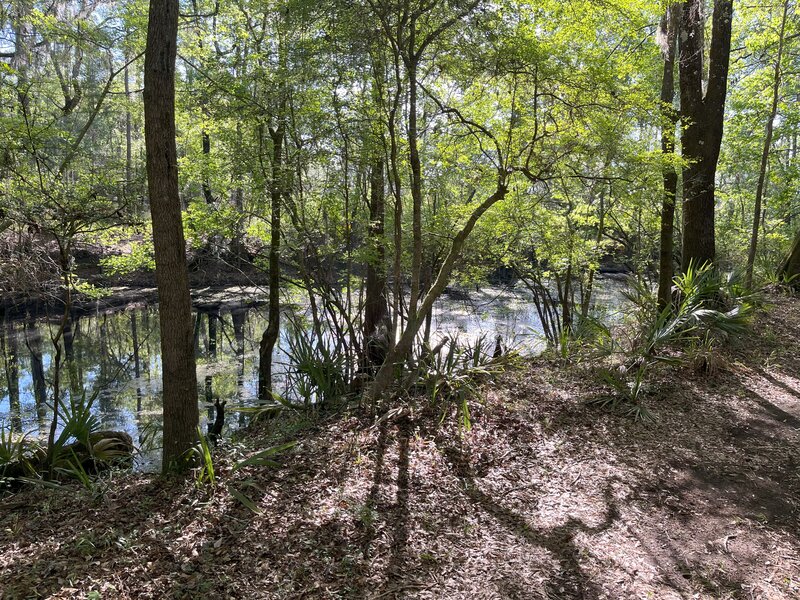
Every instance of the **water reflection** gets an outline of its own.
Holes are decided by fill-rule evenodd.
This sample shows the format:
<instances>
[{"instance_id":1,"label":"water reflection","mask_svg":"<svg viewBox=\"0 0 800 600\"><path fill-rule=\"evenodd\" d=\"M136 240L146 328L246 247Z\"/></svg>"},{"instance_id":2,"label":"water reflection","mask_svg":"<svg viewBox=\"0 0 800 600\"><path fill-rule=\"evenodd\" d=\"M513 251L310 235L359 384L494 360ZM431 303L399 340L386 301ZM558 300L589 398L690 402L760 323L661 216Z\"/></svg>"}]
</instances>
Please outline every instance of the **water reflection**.
<instances>
[{"instance_id":1,"label":"water reflection","mask_svg":"<svg viewBox=\"0 0 800 600\"><path fill-rule=\"evenodd\" d=\"M156 307L138 305L118 312L74 315L64 336L64 363L62 367L62 395L68 403L96 396L94 404L103 428L126 431L142 446L154 439L157 447L162 421L159 316ZM255 404L257 400L258 348L260 337L267 324L265 308L240 306L233 308L205 308L196 313L194 337L197 357L198 397L204 420L214 421L214 399L228 400L227 426L235 428L246 424L245 413L235 411L235 407ZM57 321L29 318L0 323L0 351L3 369L0 375L0 423L17 431L36 432L45 438L50 422L47 398L51 394L54 370L51 337L57 326ZM531 354L542 348L541 329L536 312L525 294L509 290L487 289L467 295L444 296L435 308L432 321L432 341L447 335L457 335L465 342L485 334L493 345L496 332L503 336L504 344ZM287 362L287 331L283 328L273 356L276 390L285 393ZM153 468L159 452L153 450L138 467ZM614 289L599 292L600 302L613 305Z\"/></svg>"}]
</instances>

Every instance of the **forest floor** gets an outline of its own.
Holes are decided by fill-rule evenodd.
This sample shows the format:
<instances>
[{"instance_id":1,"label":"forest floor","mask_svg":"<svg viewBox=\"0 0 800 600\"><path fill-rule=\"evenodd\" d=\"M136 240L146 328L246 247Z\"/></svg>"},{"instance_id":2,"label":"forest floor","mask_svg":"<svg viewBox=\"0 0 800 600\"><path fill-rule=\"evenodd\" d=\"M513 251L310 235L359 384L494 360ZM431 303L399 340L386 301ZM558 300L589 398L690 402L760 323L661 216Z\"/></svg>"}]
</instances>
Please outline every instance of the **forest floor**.
<instances>
[{"instance_id":1,"label":"forest floor","mask_svg":"<svg viewBox=\"0 0 800 600\"><path fill-rule=\"evenodd\" d=\"M93 488L29 489L0 501L0 598L290 598L765 599L800 598L800 300L775 296L757 317L751 332L715 355L712 373L699 373L689 366L661 371L646 402L659 420L647 425L584 404L602 390L593 368L537 359L484 388L483 398L472 405L472 431L460 431L454 420L408 402L377 422L355 413L306 421L281 417L252 430L241 442L221 447L215 487L133 474L105 478ZM282 440L297 440L297 446L278 458L279 466L232 469L235 459ZM249 509L230 492L249 496L258 505Z\"/></svg>"}]
</instances>

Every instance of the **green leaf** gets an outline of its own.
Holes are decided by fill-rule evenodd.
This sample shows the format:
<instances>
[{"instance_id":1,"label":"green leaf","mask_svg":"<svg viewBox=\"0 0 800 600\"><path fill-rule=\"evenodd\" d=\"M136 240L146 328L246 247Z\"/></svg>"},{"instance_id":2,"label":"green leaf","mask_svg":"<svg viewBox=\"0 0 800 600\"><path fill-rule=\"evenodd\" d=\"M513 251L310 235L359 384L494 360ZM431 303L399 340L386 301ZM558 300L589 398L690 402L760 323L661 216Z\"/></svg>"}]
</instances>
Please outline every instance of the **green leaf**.
<instances>
[{"instance_id":1,"label":"green leaf","mask_svg":"<svg viewBox=\"0 0 800 600\"><path fill-rule=\"evenodd\" d=\"M263 466L276 467L280 465L269 457L275 456L295 446L298 442L292 441L287 443L271 447L257 453L240 462L236 463L233 468L234 471L249 466Z\"/></svg>"},{"instance_id":2,"label":"green leaf","mask_svg":"<svg viewBox=\"0 0 800 600\"><path fill-rule=\"evenodd\" d=\"M262 514L263 512L251 498L242 492L235 488L231 487L230 486L229 490L232 496L242 504L249 509L254 513L258 515Z\"/></svg>"}]
</instances>

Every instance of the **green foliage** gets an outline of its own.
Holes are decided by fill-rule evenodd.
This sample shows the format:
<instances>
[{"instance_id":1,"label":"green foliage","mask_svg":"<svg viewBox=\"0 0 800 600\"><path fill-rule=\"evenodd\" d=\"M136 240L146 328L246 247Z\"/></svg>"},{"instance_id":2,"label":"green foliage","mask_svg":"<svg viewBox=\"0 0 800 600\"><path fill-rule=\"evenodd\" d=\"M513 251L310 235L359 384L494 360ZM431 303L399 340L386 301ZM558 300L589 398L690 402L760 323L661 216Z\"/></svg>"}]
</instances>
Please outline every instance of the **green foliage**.
<instances>
[{"instance_id":1,"label":"green foliage","mask_svg":"<svg viewBox=\"0 0 800 600\"><path fill-rule=\"evenodd\" d=\"M513 272L531 290L550 350L564 362L600 351L615 355L628 370L614 375L619 395L637 407L646 395L652 367L678 352L707 357L726 335L740 334L756 298L718 273L693 268L677 279L674 310L660 315L644 287L636 292L638 324L627 341L614 340L596 315L598 273L608 265L632 272L640 283L650 279L656 267L662 167L686 165L676 154L664 156L656 150L661 127L659 89L663 62L652 30L666 4L653 1L497 1L477 5L453 1L414 4L421 16L410 19L397 2L314 3L243 0L185 11L180 32L177 95L178 166L186 237L192 250L249 262L248 273L266 266L265 249L272 237L269 202L272 185L279 184L283 214L281 229L283 277L294 278L320 307L311 325L292 320L285 347L290 364L284 406L325 406L347 397L355 368L363 305L361 276L367 263L390 275L389 303L402 329L407 285L413 276L430 287L457 230L502 178L508 193L479 220L456 265L459 280L477 285L501 271ZM75 276L77 249L103 248L102 270L115 278L155 267L148 217L140 87L147 5L139 3L22 2L2 14L9 62L0 61L0 285L12 292L53 298L68 288L96 299L101 291ZM782 3L772 1L736 7L730 94L716 195L718 263L722 270L742 262L750 228ZM798 226L798 106L798 20L787 27L780 103L769 161L762 235L756 265L758 280L769 283ZM432 401L457 404L468 425L467 397L494 366L480 349L453 344L412 361ZM421 232L414 240L409 91L419 83L415 138L420 158ZM50 450L53 455L97 426L81 407L61 403L59 417L73 429ZM383 236L372 235L370 175L380 157L386 216ZM411 81L406 45L394 36L417 39L421 68ZM421 244L422 272L410 273L415 245ZM286 127L278 159L270 129Z\"/></svg>"},{"instance_id":2,"label":"green foliage","mask_svg":"<svg viewBox=\"0 0 800 600\"><path fill-rule=\"evenodd\" d=\"M251 466L264 467L262 466L272 467L276 467L280 465L273 459L276 457L297 445L296 440L285 443L270 447L256 453L243 460L236 463L233 468L234 471L243 468Z\"/></svg>"},{"instance_id":3,"label":"green foliage","mask_svg":"<svg viewBox=\"0 0 800 600\"><path fill-rule=\"evenodd\" d=\"M291 317L286 340L288 346L286 353L290 361L290 365L287 371L287 387L305 407L329 405L342 398L348 391L346 372L347 368L347 358L340 343L329 344L323 339L316 339L312 330L298 317Z\"/></svg>"},{"instance_id":4,"label":"green foliage","mask_svg":"<svg viewBox=\"0 0 800 600\"><path fill-rule=\"evenodd\" d=\"M54 441L53 447L48 449L48 453L51 458L51 464L56 465L66 456L66 460L69 460L72 451L67 447L72 443L81 443L85 448L92 449L92 444L90 440L91 434L100 429L100 422L98 417L92 409L94 402L100 392L96 392L89 396L85 392L80 398L71 398L67 403L63 398L59 399L58 406L54 408L58 413L58 417L62 427L58 436Z\"/></svg>"},{"instance_id":5,"label":"green foliage","mask_svg":"<svg viewBox=\"0 0 800 600\"><path fill-rule=\"evenodd\" d=\"M691 265L685 272L675 277L673 291L676 304L658 312L652 292L644 285L633 282L627 296L635 309L634 334L627 344L614 340L603 350L618 363L614 368L600 370L601 380L614 391L612 395L599 397L591 402L604 407L622 407L625 413L639 420L654 420L653 414L642 404L648 394L650 381L657 365L671 365L694 364L705 371L712 371L712 358L715 348L730 336L744 333L759 296L744 290L739 276L733 273L722 273L709 265L698 267Z\"/></svg>"},{"instance_id":6,"label":"green foliage","mask_svg":"<svg viewBox=\"0 0 800 600\"><path fill-rule=\"evenodd\" d=\"M2 426L0 430L0 491L4 486L6 480L13 480L22 477L32 477L36 475L35 458L39 450L38 445L29 441L29 434L18 435L14 433L13 429ZM14 470L13 475L8 472Z\"/></svg>"},{"instance_id":7,"label":"green foliage","mask_svg":"<svg viewBox=\"0 0 800 600\"><path fill-rule=\"evenodd\" d=\"M273 446L257 452L251 455L245 459L236 463L233 468L234 471L250 467L264 467L275 468L281 465L275 459L297 445L297 441L291 441L285 443ZM240 503L252 512L257 515L263 512L258 506L257 502L239 488L229 484L228 490L233 497ZM252 489L262 493L263 491L259 485L252 479L246 479L239 482L242 487Z\"/></svg>"},{"instance_id":8,"label":"green foliage","mask_svg":"<svg viewBox=\"0 0 800 600\"><path fill-rule=\"evenodd\" d=\"M228 490L235 499L252 512L257 515L264 513L258 506L256 502L249 496L235 487L229 485ZM248 487L252 487L260 491L262 491L254 481L246 481L245 484Z\"/></svg>"},{"instance_id":9,"label":"green foliage","mask_svg":"<svg viewBox=\"0 0 800 600\"><path fill-rule=\"evenodd\" d=\"M195 483L197 487L202 487L207 484L214 488L216 485L216 479L212 451L207 439L198 426L197 433L198 444L193 447L191 452L195 456L197 467L194 469Z\"/></svg>"},{"instance_id":10,"label":"green foliage","mask_svg":"<svg viewBox=\"0 0 800 600\"><path fill-rule=\"evenodd\" d=\"M142 242L135 241L131 242L129 252L108 256L101 259L100 264L104 271L110 275L119 276L124 276L139 270L153 271L155 267L154 253L151 239L147 238Z\"/></svg>"},{"instance_id":11,"label":"green foliage","mask_svg":"<svg viewBox=\"0 0 800 600\"><path fill-rule=\"evenodd\" d=\"M410 389L424 390L428 402L440 410L443 419L454 409L461 427L466 431L471 430L471 420L469 402L478 394L481 383L500 374L513 362L515 355L507 354L495 359L491 354L493 346L489 338L484 334L479 336L473 341L461 342L457 335L443 338L435 348L423 347L416 361L416 366L405 379L405 384Z\"/></svg>"}]
</instances>

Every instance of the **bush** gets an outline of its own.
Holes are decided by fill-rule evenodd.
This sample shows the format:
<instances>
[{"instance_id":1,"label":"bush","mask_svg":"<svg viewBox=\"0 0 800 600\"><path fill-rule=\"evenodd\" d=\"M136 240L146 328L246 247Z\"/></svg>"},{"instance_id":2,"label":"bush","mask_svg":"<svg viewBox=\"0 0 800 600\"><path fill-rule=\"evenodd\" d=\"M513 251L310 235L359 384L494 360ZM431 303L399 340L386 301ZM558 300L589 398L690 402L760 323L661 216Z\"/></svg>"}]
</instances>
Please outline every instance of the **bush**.
<instances>
[{"instance_id":1,"label":"bush","mask_svg":"<svg viewBox=\"0 0 800 600\"><path fill-rule=\"evenodd\" d=\"M685 364L693 361L699 369L707 372L714 371L713 357L715 348L730 336L743 333L760 297L745 290L739 274L718 272L708 265L698 268L692 266L674 279L673 304L658 312L655 296L643 285L633 285L627 297L634 305L635 333L627 345L614 338L606 350L616 367L601 370L601 380L614 391L596 399L592 402L604 406L619 407L636 419L649 420L655 417L641 404L648 391L648 383L654 367L659 364Z\"/></svg>"}]
</instances>

